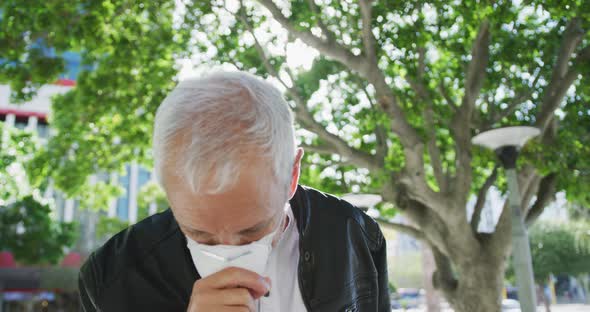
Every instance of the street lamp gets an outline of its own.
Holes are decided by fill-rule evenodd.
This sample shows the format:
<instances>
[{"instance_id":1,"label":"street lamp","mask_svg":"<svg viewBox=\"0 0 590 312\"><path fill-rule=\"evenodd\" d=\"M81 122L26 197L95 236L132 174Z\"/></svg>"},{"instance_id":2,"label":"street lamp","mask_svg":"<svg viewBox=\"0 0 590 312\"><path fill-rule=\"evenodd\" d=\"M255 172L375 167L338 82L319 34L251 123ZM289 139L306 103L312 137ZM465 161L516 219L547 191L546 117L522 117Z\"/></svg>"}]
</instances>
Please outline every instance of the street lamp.
<instances>
[{"instance_id":1,"label":"street lamp","mask_svg":"<svg viewBox=\"0 0 590 312\"><path fill-rule=\"evenodd\" d=\"M342 199L348 202L362 210L368 214L372 217L376 217L379 215L374 213L375 211L373 208L378 204L383 201L382 197L377 194L359 194L352 193L341 196Z\"/></svg>"},{"instance_id":2,"label":"street lamp","mask_svg":"<svg viewBox=\"0 0 590 312\"><path fill-rule=\"evenodd\" d=\"M521 147L530 139L540 134L540 130L534 127L518 126L495 129L483 132L472 138L472 143L483 146L494 150L501 162L505 170L509 193L508 200L512 215L511 221L512 227L512 249L514 269L516 274L519 300L521 304L522 311L527 312L532 312L536 311L536 298L530 249L528 237L521 211L521 196L519 191L516 170L516 162Z\"/></svg>"}]
</instances>

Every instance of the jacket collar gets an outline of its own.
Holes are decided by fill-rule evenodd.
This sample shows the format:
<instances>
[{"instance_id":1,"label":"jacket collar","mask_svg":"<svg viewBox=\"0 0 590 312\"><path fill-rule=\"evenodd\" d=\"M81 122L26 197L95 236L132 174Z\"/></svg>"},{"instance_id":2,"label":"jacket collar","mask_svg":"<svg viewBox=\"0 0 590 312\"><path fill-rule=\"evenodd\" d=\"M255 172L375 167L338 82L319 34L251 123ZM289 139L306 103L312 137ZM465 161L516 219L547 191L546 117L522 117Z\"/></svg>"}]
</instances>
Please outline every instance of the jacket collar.
<instances>
[{"instance_id":1,"label":"jacket collar","mask_svg":"<svg viewBox=\"0 0 590 312\"><path fill-rule=\"evenodd\" d=\"M292 199L289 202L294 216L297 224L298 230L301 236L304 236L308 227L310 220L311 212L309 199L306 193L306 189L303 185L298 185L296 192Z\"/></svg>"}]
</instances>

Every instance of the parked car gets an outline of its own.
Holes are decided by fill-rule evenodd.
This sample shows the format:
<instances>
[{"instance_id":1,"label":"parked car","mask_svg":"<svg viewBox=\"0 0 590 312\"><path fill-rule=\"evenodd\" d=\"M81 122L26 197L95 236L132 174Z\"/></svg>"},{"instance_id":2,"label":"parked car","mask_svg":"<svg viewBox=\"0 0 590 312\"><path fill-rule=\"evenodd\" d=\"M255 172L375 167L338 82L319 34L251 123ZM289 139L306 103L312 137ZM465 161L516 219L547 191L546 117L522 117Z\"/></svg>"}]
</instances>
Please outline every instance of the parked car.
<instances>
[{"instance_id":1,"label":"parked car","mask_svg":"<svg viewBox=\"0 0 590 312\"><path fill-rule=\"evenodd\" d=\"M391 294L391 305L392 309L399 309L418 308L421 304L423 302L424 292L423 290L410 288L399 288L396 293Z\"/></svg>"}]
</instances>

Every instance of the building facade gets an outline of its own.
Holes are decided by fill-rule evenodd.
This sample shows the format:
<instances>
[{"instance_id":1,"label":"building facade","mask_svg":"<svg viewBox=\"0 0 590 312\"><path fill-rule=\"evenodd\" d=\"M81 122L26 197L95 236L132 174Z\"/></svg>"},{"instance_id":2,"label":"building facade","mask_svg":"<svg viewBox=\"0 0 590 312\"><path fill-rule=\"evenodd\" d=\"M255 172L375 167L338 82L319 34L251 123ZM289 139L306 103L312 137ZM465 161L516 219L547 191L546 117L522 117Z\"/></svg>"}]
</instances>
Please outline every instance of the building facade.
<instances>
[{"instance_id":1,"label":"building facade","mask_svg":"<svg viewBox=\"0 0 590 312\"><path fill-rule=\"evenodd\" d=\"M138 221L138 195L141 187L154 178L149 170L135 163L130 163L125 166L124 174L98 172L90 177L90 183L101 181L119 184L125 190L119 198L112 200L109 206L99 213L93 213L80 206L80 201L75 198L68 198L62 193L50 187L46 190L45 197L54 199L54 216L56 220L67 222L75 221L79 223L81 231L79 241L75 249L82 254L87 254L95 248L98 243L95 233L96 224L100 215L127 221L132 224ZM75 86L75 79L78 73L80 64L80 56L75 53L62 54L66 62L66 70L57 82L41 87L38 93L34 98L27 102L16 104L10 102L10 88L6 85L0 85L0 121L20 129L26 129L36 133L43 144L52 136L52 131L47 119L51 112L51 100L52 96L65 93ZM150 215L156 212L156 207L153 203L149 208Z\"/></svg>"}]
</instances>

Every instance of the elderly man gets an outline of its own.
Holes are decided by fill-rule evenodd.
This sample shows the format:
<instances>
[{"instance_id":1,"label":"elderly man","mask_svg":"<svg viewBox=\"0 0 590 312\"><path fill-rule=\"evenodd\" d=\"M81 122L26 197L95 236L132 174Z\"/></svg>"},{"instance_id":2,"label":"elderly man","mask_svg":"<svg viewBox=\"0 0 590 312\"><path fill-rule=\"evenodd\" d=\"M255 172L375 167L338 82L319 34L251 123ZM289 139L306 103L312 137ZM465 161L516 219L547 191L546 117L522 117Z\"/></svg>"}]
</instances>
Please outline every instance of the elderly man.
<instances>
[{"instance_id":1,"label":"elderly man","mask_svg":"<svg viewBox=\"0 0 590 312\"><path fill-rule=\"evenodd\" d=\"M335 197L298 184L303 149L296 147L292 115L288 105L276 88L250 74L239 72L219 72L203 78L183 81L165 99L156 114L153 144L156 175L168 198L170 209L150 217L117 234L90 256L81 269L79 282L83 311L390 311L385 241L377 224L355 207Z\"/></svg>"}]
</instances>

